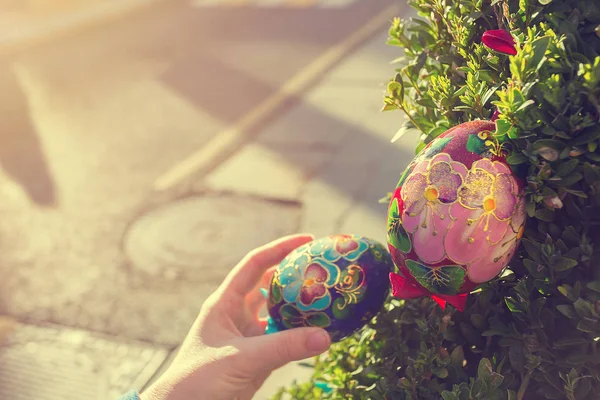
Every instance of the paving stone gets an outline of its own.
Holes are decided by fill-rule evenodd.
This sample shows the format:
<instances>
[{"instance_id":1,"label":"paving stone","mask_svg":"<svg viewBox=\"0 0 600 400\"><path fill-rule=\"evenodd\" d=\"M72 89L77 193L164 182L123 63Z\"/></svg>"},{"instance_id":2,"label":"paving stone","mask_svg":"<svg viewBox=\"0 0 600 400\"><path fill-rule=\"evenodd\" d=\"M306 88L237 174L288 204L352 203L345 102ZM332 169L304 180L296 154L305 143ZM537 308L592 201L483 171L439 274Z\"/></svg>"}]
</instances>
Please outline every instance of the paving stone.
<instances>
[{"instance_id":1,"label":"paving stone","mask_svg":"<svg viewBox=\"0 0 600 400\"><path fill-rule=\"evenodd\" d=\"M326 86L332 83L344 84L346 86L358 85L371 86L375 85L382 80L387 81L393 74L393 66L389 64L393 60L403 54L403 50L397 47L393 47L386 44L388 36L387 28L380 33L372 38L354 55L347 58L330 72L321 82L320 86Z\"/></svg>"},{"instance_id":2,"label":"paving stone","mask_svg":"<svg viewBox=\"0 0 600 400\"><path fill-rule=\"evenodd\" d=\"M352 205L353 201L369 178L368 173L372 156L368 155L361 147L363 143L356 141L346 141L331 158L320 173L307 185L300 199L303 205L302 213L301 230L315 233L320 236L343 232L334 232L338 227L340 222L348 208Z\"/></svg>"},{"instance_id":3,"label":"paving stone","mask_svg":"<svg viewBox=\"0 0 600 400\"><path fill-rule=\"evenodd\" d=\"M339 121L331 117L314 106L309 100L305 99L299 103L283 117L276 120L260 134L257 140L258 143L271 145L272 144L279 144L284 146L289 149L334 149L347 133L339 128Z\"/></svg>"},{"instance_id":4,"label":"paving stone","mask_svg":"<svg viewBox=\"0 0 600 400\"><path fill-rule=\"evenodd\" d=\"M0 346L0 398L5 399L34 400L73 400L81 398L103 400L116 398L121 394L133 388L140 390L167 356L171 349L145 343L125 341L80 330L49 325L39 326L18 323Z\"/></svg>"},{"instance_id":5,"label":"paving stone","mask_svg":"<svg viewBox=\"0 0 600 400\"><path fill-rule=\"evenodd\" d=\"M290 145L289 152L279 147L279 152L257 144L249 144L237 154L220 166L205 179L209 188L216 190L225 190L255 195L260 197L293 201L297 199L301 189L305 182L306 176L314 172L320 163L318 154L305 151L302 154L307 162L302 161L303 159L298 153L294 153Z\"/></svg>"},{"instance_id":6,"label":"paving stone","mask_svg":"<svg viewBox=\"0 0 600 400\"><path fill-rule=\"evenodd\" d=\"M300 208L297 204L277 202L243 195L207 193L179 199L149 211L137 219L127 231L124 240L124 250L132 267L139 271L162 278L174 271L182 279L206 283L220 283L232 267L239 262L247 252L268 242L297 231Z\"/></svg>"}]
</instances>

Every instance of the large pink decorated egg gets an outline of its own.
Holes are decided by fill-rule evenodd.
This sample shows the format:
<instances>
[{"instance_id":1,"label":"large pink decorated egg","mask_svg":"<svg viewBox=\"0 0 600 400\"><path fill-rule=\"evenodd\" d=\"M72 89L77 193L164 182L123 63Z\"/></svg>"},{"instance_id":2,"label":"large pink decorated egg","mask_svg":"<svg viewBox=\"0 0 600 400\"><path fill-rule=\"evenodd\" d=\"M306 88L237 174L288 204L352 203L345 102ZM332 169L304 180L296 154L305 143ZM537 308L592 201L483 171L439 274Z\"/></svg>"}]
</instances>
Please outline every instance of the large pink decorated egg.
<instances>
[{"instance_id":1,"label":"large pink decorated egg","mask_svg":"<svg viewBox=\"0 0 600 400\"><path fill-rule=\"evenodd\" d=\"M472 121L457 126L447 131L434 140L414 159L401 176L389 206L388 217L388 246L394 262L407 282L414 288L438 295L452 296L469 292L480 284L495 278L510 261L515 252L523 232L526 215L523 193L523 183L509 168L499 145L493 140L491 133L495 131L495 123L487 121Z\"/></svg>"}]
</instances>

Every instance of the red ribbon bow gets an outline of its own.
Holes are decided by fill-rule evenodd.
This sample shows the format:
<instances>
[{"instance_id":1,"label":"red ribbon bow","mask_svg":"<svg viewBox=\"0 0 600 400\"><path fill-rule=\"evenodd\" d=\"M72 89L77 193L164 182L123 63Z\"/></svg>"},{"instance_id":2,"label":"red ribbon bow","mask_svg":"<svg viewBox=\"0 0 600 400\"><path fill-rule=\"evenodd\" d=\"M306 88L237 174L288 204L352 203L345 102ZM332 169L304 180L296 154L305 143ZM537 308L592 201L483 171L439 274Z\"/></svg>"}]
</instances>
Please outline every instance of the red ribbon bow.
<instances>
[{"instance_id":1,"label":"red ribbon bow","mask_svg":"<svg viewBox=\"0 0 600 400\"><path fill-rule=\"evenodd\" d=\"M421 286L416 285L405 278L393 272L389 274L389 276L392 287L392 292L394 296L403 299L411 299L430 296L444 311L446 304L449 304L453 306L458 310L462 312L465 308L467 299L467 294L461 294L452 296L437 294L433 294Z\"/></svg>"}]
</instances>

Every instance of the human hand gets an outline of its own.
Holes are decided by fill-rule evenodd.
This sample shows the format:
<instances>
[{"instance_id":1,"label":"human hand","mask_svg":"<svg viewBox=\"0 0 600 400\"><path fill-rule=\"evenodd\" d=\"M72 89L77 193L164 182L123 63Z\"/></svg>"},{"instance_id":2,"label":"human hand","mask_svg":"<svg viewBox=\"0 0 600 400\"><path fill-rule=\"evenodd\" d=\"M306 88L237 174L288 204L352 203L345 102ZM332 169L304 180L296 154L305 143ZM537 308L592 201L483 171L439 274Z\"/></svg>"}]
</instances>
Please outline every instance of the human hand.
<instances>
[{"instance_id":1,"label":"human hand","mask_svg":"<svg viewBox=\"0 0 600 400\"><path fill-rule=\"evenodd\" d=\"M183 343L177 356L166 372L140 396L142 400L184 400L199 399L214 400L251 399L272 371L288 363L318 355L327 350L331 343L328 333L320 328L296 328L264 336L267 319L259 319L258 314L265 301L258 288L268 286L275 268L292 250L314 239L311 235L294 235L282 238L252 251L232 270L223 283L205 302L195 322Z\"/></svg>"}]
</instances>

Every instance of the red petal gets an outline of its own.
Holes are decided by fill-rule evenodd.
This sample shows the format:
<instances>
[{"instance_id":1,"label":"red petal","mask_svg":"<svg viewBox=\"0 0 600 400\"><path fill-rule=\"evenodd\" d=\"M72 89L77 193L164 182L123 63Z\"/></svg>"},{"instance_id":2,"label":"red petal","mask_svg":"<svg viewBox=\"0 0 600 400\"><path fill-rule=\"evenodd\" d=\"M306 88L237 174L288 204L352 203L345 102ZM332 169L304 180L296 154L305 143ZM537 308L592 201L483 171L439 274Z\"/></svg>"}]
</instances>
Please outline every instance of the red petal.
<instances>
[{"instance_id":1,"label":"red petal","mask_svg":"<svg viewBox=\"0 0 600 400\"><path fill-rule=\"evenodd\" d=\"M499 116L499 113L498 109L496 109L493 114L491 118L492 123L493 122L497 120Z\"/></svg>"},{"instance_id":2,"label":"red petal","mask_svg":"<svg viewBox=\"0 0 600 400\"><path fill-rule=\"evenodd\" d=\"M427 290L421 287L416 286L407 280L403 277L393 272L389 274L390 282L392 286L392 290L393 296L404 299L411 299L425 296L429 294Z\"/></svg>"},{"instance_id":3,"label":"red petal","mask_svg":"<svg viewBox=\"0 0 600 400\"><path fill-rule=\"evenodd\" d=\"M488 47L496 51L507 54L512 55L516 55L517 51L514 44L514 40L510 33L504 30L487 30L482 36L482 42Z\"/></svg>"},{"instance_id":4,"label":"red petal","mask_svg":"<svg viewBox=\"0 0 600 400\"><path fill-rule=\"evenodd\" d=\"M319 264L313 263L307 267L304 273L304 280L310 279L314 279L314 281L321 283L327 281L328 277L328 272Z\"/></svg>"},{"instance_id":5,"label":"red petal","mask_svg":"<svg viewBox=\"0 0 600 400\"><path fill-rule=\"evenodd\" d=\"M451 296L443 295L439 296L449 304L453 306L458 310L462 312L463 312L466 306L467 296L467 294L458 294L460 295Z\"/></svg>"},{"instance_id":6,"label":"red petal","mask_svg":"<svg viewBox=\"0 0 600 400\"><path fill-rule=\"evenodd\" d=\"M435 295L432 295L431 297L439 306L442 310L445 310L446 302L446 301L439 297Z\"/></svg>"},{"instance_id":7,"label":"red petal","mask_svg":"<svg viewBox=\"0 0 600 400\"><path fill-rule=\"evenodd\" d=\"M302 304L308 306L312 304L315 300L324 296L326 292L325 286L320 284L314 284L310 286L302 286L300 294L300 300Z\"/></svg>"}]
</instances>

